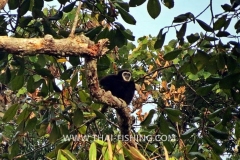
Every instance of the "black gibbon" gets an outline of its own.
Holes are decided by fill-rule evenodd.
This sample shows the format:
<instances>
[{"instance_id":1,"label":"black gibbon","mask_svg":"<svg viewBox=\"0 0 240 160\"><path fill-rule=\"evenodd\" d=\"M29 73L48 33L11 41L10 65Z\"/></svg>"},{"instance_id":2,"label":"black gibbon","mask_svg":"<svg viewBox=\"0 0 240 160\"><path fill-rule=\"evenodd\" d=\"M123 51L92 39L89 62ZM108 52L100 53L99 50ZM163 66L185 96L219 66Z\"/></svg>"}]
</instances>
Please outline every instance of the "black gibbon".
<instances>
[{"instance_id":1,"label":"black gibbon","mask_svg":"<svg viewBox=\"0 0 240 160\"><path fill-rule=\"evenodd\" d=\"M131 77L131 72L128 70L120 70L117 75L109 75L105 77L100 80L100 84L105 91L111 91L112 95L117 97L120 98L125 101L127 105L129 105L133 98L135 90L135 84L133 80L131 80L132 76Z\"/></svg>"}]
</instances>

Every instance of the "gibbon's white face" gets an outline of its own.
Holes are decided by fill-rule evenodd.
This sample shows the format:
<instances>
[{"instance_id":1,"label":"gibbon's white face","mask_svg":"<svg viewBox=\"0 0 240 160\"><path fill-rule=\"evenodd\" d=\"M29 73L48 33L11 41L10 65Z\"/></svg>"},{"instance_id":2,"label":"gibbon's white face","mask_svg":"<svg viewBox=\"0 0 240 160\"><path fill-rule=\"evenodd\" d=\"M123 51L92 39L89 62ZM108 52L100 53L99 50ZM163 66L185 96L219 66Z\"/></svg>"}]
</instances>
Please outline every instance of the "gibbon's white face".
<instances>
[{"instance_id":1,"label":"gibbon's white face","mask_svg":"<svg viewBox=\"0 0 240 160\"><path fill-rule=\"evenodd\" d=\"M129 82L131 79L131 73L127 71L125 71L122 73L122 77L124 81Z\"/></svg>"}]
</instances>

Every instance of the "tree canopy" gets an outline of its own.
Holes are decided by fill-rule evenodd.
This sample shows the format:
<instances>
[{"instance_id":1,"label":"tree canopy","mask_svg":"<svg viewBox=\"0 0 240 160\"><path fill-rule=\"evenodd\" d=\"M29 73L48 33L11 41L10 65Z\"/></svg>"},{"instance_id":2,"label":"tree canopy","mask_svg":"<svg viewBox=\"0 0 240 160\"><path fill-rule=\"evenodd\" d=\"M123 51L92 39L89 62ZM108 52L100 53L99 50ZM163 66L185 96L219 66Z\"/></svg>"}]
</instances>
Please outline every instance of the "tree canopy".
<instances>
[{"instance_id":1,"label":"tree canopy","mask_svg":"<svg viewBox=\"0 0 240 160\"><path fill-rule=\"evenodd\" d=\"M116 20L120 15L127 24L137 25L135 19L129 10L130 7L137 7L146 2L149 16L154 19L160 15L162 7L174 10L174 0L133 0L127 1L117 0L113 1L91 0L76 1L72 0L2 0L0 4L0 134L1 141L0 154L1 159L104 159L108 160L117 159L169 159L173 160L182 159L220 159L226 155L231 159L240 159L240 153L240 86L240 45L238 33L240 32L240 0L231 0L225 4L221 4L222 12L217 14L213 12L213 0L209 0L208 6L198 15L188 12L173 16L172 23L165 27L159 29L158 35L150 36L143 35L137 41L137 45L134 44L135 38L131 30L127 29ZM110 74L115 74L122 69L129 69L132 73L136 89L132 104L127 106L125 102L102 89L98 80ZM185 34L190 23L201 27L198 33ZM177 33L169 42L164 41L170 30ZM208 9L210 21L199 18ZM146 112L142 112L145 107L152 107ZM108 106L107 110L102 109L104 105ZM51 2L59 5L54 6Z\"/></svg>"}]
</instances>

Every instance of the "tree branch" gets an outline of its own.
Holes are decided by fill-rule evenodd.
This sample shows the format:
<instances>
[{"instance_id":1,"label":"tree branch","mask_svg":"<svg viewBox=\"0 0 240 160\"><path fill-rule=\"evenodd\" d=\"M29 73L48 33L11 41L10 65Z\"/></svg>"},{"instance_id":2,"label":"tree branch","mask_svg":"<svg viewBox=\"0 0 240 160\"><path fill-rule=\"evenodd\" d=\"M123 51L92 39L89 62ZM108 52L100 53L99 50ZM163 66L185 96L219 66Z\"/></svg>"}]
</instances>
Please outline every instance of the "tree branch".
<instances>
[{"instance_id":1,"label":"tree branch","mask_svg":"<svg viewBox=\"0 0 240 160\"><path fill-rule=\"evenodd\" d=\"M59 56L76 56L87 57L85 56L98 57L103 55L109 50L106 48L107 44L107 39L103 39L101 40L96 44L83 35L73 37L73 38L58 39L54 39L51 35L47 35L43 38L33 38L29 39L23 38L16 38L4 36L0 36L0 51L3 52L7 52L13 54L21 55L25 56L30 55L43 54Z\"/></svg>"},{"instance_id":2,"label":"tree branch","mask_svg":"<svg viewBox=\"0 0 240 160\"><path fill-rule=\"evenodd\" d=\"M97 71L97 61L95 58L89 57L87 57L85 58L86 62L86 71L87 71L86 75L88 87L90 91L90 94L94 100L99 101L108 105L108 106L113 108L117 110L116 111L118 115L118 124L120 128L121 134L124 136L129 136L131 135L132 119L129 108L128 107L126 103L122 100L112 95L111 92L105 92L105 90L101 89L99 86ZM134 145L133 142L129 142L129 144Z\"/></svg>"},{"instance_id":3,"label":"tree branch","mask_svg":"<svg viewBox=\"0 0 240 160\"><path fill-rule=\"evenodd\" d=\"M79 1L79 4L75 14L75 18L73 24L71 32L69 36L72 37L74 37L74 35L78 21L78 19L81 7L82 3L83 2Z\"/></svg>"}]
</instances>

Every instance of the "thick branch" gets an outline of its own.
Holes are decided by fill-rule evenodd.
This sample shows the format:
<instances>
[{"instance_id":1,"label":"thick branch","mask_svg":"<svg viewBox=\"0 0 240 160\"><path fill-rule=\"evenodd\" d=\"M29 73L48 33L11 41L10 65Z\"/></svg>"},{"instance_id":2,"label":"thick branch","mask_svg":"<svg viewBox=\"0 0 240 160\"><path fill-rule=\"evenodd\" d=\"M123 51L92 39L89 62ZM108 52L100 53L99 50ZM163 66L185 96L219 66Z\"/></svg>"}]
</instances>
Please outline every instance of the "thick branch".
<instances>
[{"instance_id":1,"label":"thick branch","mask_svg":"<svg viewBox=\"0 0 240 160\"><path fill-rule=\"evenodd\" d=\"M93 58L86 58L86 71L87 71L86 75L89 91L90 89L90 94L94 100L99 101L108 105L108 106L113 108L116 109L117 113L119 117L118 121L120 129L122 135L130 135L131 133L132 119L129 108L128 108L126 103L123 101L112 95L111 92L106 92L102 89L99 86L98 78L97 73L97 60Z\"/></svg>"},{"instance_id":2,"label":"thick branch","mask_svg":"<svg viewBox=\"0 0 240 160\"><path fill-rule=\"evenodd\" d=\"M87 56L96 57L104 55L108 49L106 48L107 42L106 38L101 40L96 44L83 35L77 36L72 38L58 39L54 39L51 35L47 35L43 38L33 38L29 39L25 38L16 38L4 36L0 36L0 51L3 52L7 52L13 54L22 55L24 56L29 55L44 54L60 56L78 56L85 57Z\"/></svg>"}]
</instances>

